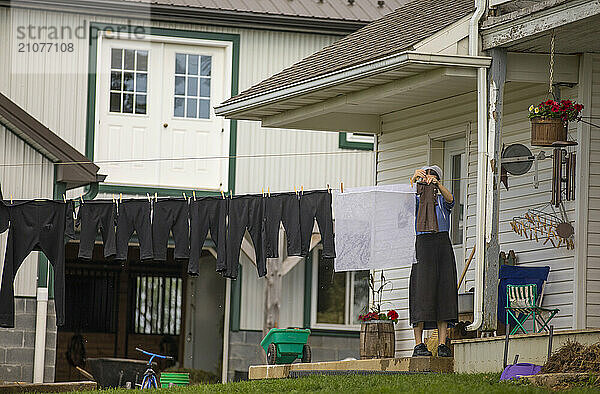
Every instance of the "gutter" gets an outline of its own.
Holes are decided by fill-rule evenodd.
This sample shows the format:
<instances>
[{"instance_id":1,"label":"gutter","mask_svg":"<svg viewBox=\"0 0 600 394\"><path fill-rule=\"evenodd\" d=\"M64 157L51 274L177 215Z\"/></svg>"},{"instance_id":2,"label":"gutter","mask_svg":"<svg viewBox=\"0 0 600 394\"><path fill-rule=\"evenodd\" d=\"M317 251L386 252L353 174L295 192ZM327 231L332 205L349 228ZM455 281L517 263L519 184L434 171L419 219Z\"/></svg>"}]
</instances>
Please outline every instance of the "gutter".
<instances>
[{"instance_id":1,"label":"gutter","mask_svg":"<svg viewBox=\"0 0 600 394\"><path fill-rule=\"evenodd\" d=\"M262 93L236 99L235 97L214 108L216 115L230 117L239 112L245 112L251 109L274 103L319 90L386 72L410 64L425 64L429 65L477 68L488 68L491 63L491 58L473 55L466 56L462 55L456 55L425 53L410 51L405 51L371 61L307 79L294 84L287 85L283 88L275 88Z\"/></svg>"},{"instance_id":2,"label":"gutter","mask_svg":"<svg viewBox=\"0 0 600 394\"><path fill-rule=\"evenodd\" d=\"M485 243L487 188L487 150L488 146L487 137L487 68L481 66L477 71L477 128L478 142L477 149L478 153L477 166L476 235L475 245L476 249L474 312L474 322L466 328L472 331L479 329L483 320L483 298ZM475 0L476 9L470 21L469 28L469 56L476 56L479 52L479 23L486 9L487 0Z\"/></svg>"}]
</instances>

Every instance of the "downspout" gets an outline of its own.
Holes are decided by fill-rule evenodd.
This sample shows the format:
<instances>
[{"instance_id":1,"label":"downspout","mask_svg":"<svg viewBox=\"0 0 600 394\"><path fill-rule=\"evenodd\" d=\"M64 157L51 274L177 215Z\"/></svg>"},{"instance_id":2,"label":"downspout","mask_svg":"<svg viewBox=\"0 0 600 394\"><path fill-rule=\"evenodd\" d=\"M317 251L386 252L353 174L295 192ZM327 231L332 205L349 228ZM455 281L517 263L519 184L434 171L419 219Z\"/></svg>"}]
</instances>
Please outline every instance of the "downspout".
<instances>
[{"instance_id":1,"label":"downspout","mask_svg":"<svg viewBox=\"0 0 600 394\"><path fill-rule=\"evenodd\" d=\"M486 204L487 162L487 70L484 66L477 69L477 116L478 142L477 149L478 153L477 166L476 234L476 250L474 313L474 322L466 328L469 330L476 330L481 326L483 318L483 285L485 246ZM479 56L479 23L486 9L487 0L475 0L475 11L469 22L469 56Z\"/></svg>"},{"instance_id":2,"label":"downspout","mask_svg":"<svg viewBox=\"0 0 600 394\"><path fill-rule=\"evenodd\" d=\"M43 383L44 381L45 358L46 344L46 336L47 320L48 288L37 287L37 300L36 317L35 336L34 361L33 379L33 383Z\"/></svg>"},{"instance_id":3,"label":"downspout","mask_svg":"<svg viewBox=\"0 0 600 394\"><path fill-rule=\"evenodd\" d=\"M229 354L230 325L231 307L231 279L227 278L226 280L225 299L224 323L223 336L223 346L222 369L222 374L221 378L223 384L228 382L228 376L229 368L228 370Z\"/></svg>"}]
</instances>

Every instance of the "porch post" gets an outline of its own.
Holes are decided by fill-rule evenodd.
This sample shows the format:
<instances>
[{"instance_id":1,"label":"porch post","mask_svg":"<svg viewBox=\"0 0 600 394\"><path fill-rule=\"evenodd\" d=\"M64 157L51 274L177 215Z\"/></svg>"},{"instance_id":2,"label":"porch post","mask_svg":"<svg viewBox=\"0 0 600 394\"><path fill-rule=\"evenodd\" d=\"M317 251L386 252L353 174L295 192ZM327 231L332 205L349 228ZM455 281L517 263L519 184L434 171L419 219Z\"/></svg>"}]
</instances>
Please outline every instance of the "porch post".
<instances>
[{"instance_id":1,"label":"porch post","mask_svg":"<svg viewBox=\"0 0 600 394\"><path fill-rule=\"evenodd\" d=\"M502 139L502 118L504 86L506 77L506 61L507 57L506 50L502 48L495 48L490 50L492 61L488 76L489 90L488 137L488 156L490 167L490 175L488 179L486 230L486 236L484 272L484 298L482 331L493 331L497 329L497 313L499 270L499 256L500 250L498 236L499 231L500 179L500 166Z\"/></svg>"}]
</instances>

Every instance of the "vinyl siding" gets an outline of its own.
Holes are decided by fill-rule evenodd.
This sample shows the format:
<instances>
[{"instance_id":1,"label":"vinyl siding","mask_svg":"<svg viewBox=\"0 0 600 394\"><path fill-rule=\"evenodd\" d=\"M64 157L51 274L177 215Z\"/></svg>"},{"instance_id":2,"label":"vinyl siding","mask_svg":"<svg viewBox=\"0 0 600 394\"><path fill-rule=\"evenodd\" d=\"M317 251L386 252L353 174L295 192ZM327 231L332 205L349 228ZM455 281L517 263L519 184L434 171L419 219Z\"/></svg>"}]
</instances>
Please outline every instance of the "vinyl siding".
<instances>
[{"instance_id":1,"label":"vinyl siding","mask_svg":"<svg viewBox=\"0 0 600 394\"><path fill-rule=\"evenodd\" d=\"M6 128L0 125L0 183L4 198L8 200L12 199L53 198L54 166L50 161ZM38 258L39 252L31 252L19 269L14 283L16 296L36 296L38 265ZM7 237L10 232L6 231L0 235L0 273L4 265Z\"/></svg>"},{"instance_id":2,"label":"vinyl siding","mask_svg":"<svg viewBox=\"0 0 600 394\"><path fill-rule=\"evenodd\" d=\"M591 126L590 134L591 138L590 145L589 203L588 220L587 282L586 286L587 292L587 327L600 327L600 135L598 127ZM598 119L594 118L600 116L600 55L594 55L592 59L592 88L591 117L590 122L596 124L600 123Z\"/></svg>"}]
</instances>

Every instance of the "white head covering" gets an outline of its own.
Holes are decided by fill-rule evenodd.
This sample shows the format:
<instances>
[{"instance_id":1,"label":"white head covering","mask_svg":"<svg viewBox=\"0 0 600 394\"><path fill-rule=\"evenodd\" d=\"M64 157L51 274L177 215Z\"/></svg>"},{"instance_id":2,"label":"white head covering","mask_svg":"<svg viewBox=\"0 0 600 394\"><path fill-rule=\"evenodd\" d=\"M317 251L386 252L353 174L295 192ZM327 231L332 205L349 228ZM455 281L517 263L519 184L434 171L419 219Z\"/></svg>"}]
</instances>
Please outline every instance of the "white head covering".
<instances>
[{"instance_id":1,"label":"white head covering","mask_svg":"<svg viewBox=\"0 0 600 394\"><path fill-rule=\"evenodd\" d=\"M422 167L423 170L432 170L436 172L441 180L443 178L443 174L441 169L439 166L435 165L430 165Z\"/></svg>"}]
</instances>

